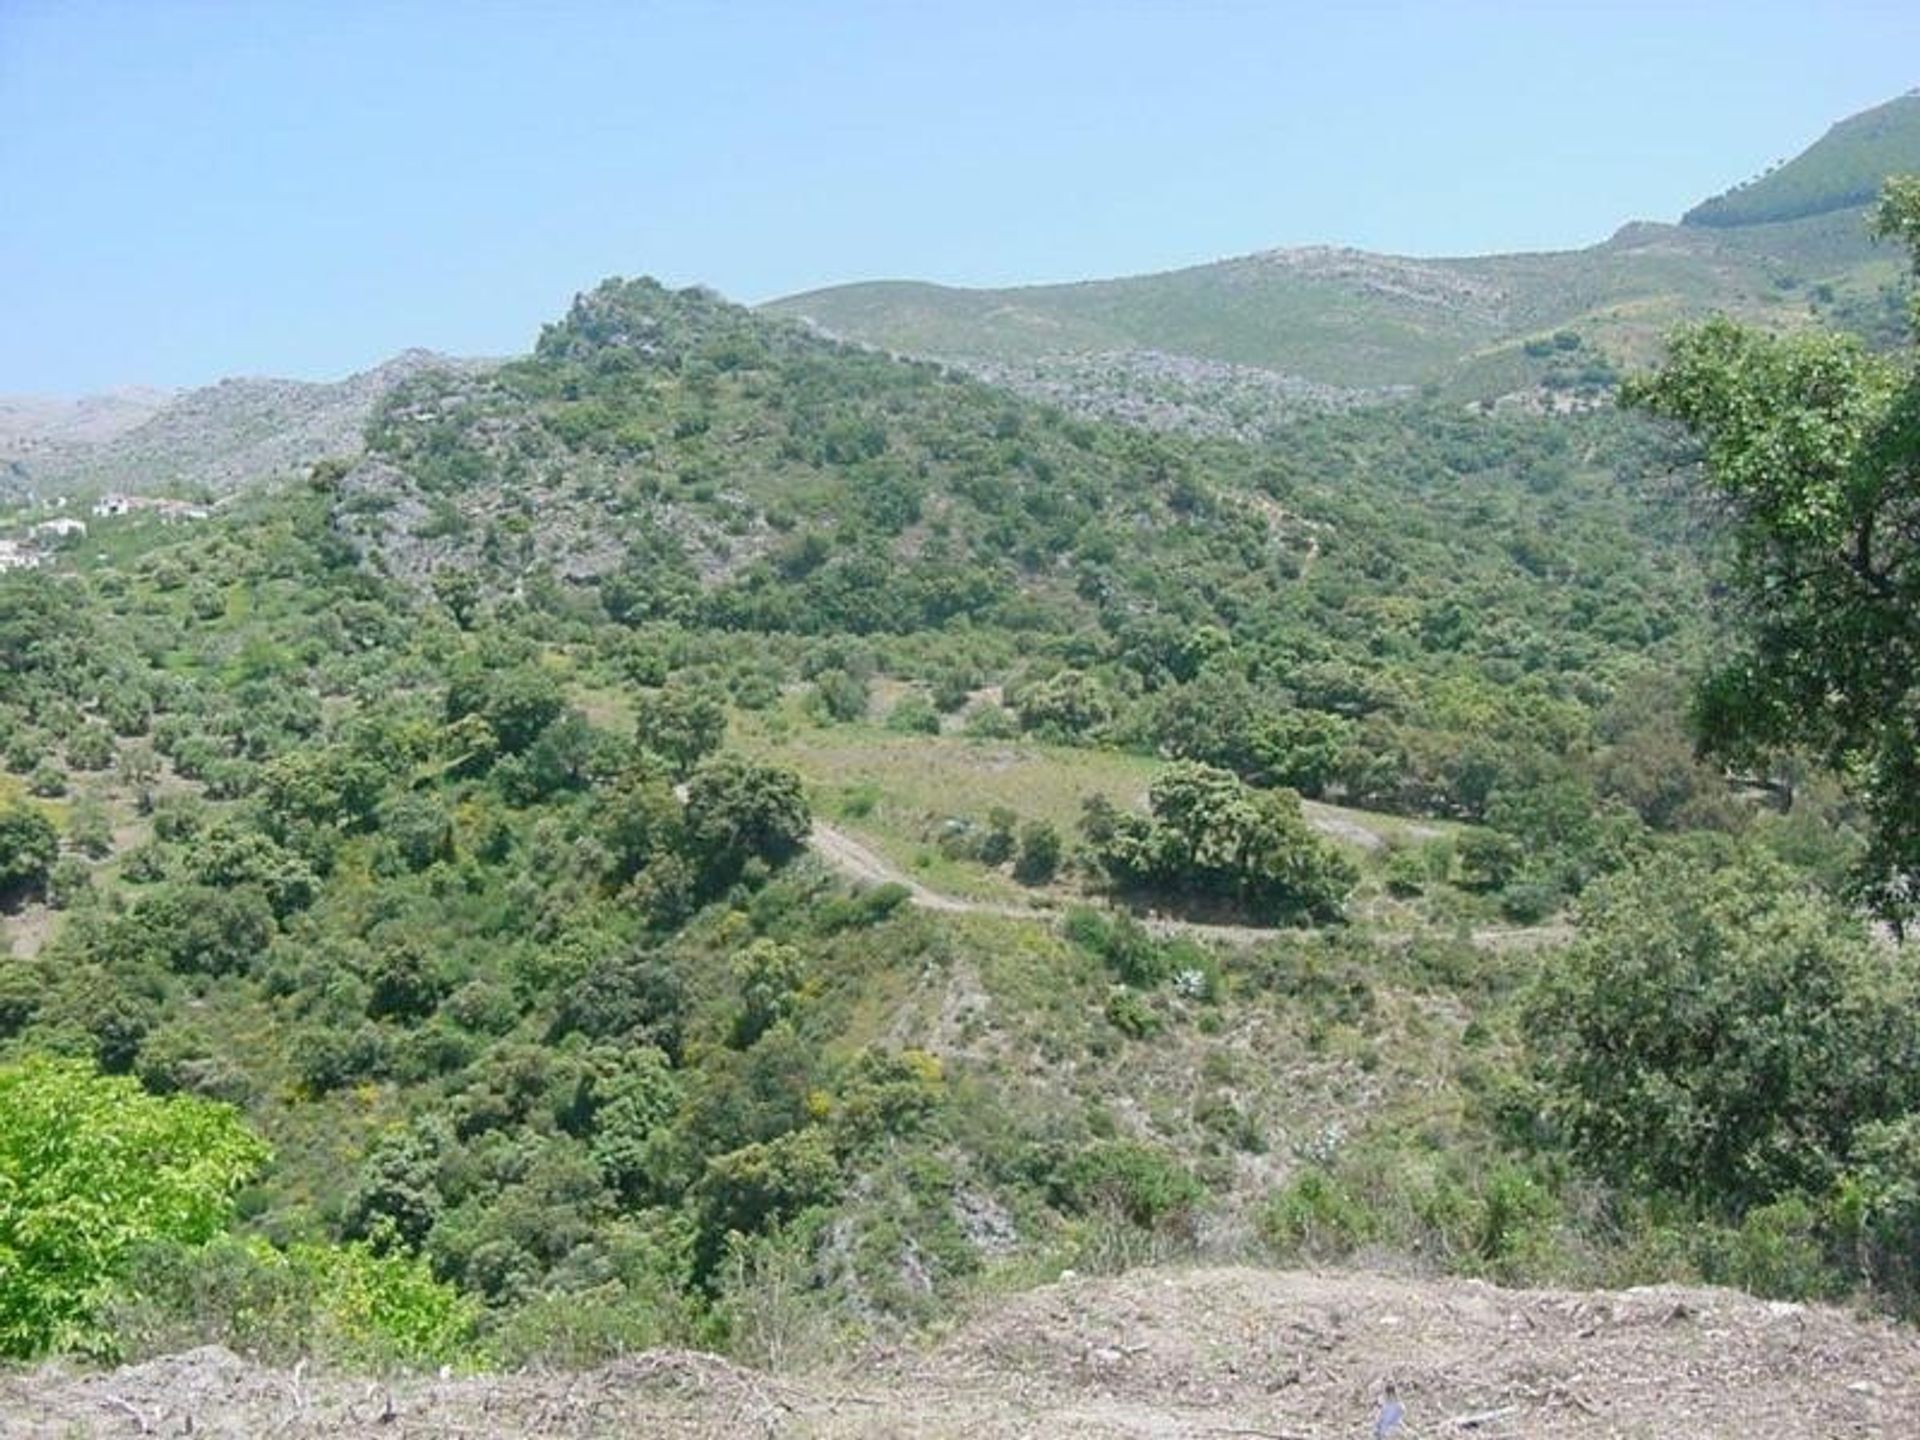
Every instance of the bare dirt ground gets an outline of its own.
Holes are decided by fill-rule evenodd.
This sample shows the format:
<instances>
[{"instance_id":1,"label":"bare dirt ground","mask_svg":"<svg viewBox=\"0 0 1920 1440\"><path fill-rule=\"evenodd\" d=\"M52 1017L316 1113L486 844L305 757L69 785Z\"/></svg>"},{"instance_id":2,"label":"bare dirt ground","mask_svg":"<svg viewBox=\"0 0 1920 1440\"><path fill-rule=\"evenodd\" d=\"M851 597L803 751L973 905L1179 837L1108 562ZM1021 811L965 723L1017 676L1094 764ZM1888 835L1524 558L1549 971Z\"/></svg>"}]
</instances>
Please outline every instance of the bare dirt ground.
<instances>
[{"instance_id":1,"label":"bare dirt ground","mask_svg":"<svg viewBox=\"0 0 1920 1440\"><path fill-rule=\"evenodd\" d=\"M1069 1280L986 1305L932 1347L872 1352L832 1369L770 1375L689 1351L648 1351L587 1372L373 1380L257 1366L220 1349L199 1350L111 1372L0 1372L0 1435L20 1440L102 1436L501 1437L683 1436L695 1440L1017 1437L1276 1437L1280 1440L1374 1435L1389 1384L1405 1410L1394 1437L1663 1437L1813 1440L1911 1434L1920 1392L1920 1333L1830 1309L1764 1302L1728 1292L1667 1287L1611 1293L1505 1291L1477 1283L1241 1269L1137 1271L1114 1280Z\"/></svg>"}]
</instances>

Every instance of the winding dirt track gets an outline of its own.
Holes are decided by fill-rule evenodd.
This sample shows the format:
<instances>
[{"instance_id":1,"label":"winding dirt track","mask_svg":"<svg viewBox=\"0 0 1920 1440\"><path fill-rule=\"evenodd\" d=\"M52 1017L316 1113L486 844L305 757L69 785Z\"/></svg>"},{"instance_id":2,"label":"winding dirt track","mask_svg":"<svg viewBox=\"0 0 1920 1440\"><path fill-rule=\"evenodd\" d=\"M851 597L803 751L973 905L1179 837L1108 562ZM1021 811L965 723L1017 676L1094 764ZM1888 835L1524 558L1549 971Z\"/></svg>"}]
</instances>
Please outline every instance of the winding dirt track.
<instances>
[{"instance_id":1,"label":"winding dirt track","mask_svg":"<svg viewBox=\"0 0 1920 1440\"><path fill-rule=\"evenodd\" d=\"M982 914L1018 919L1051 920L1049 913L1035 907L966 899L931 890L840 829L815 821L809 839L810 848L828 864L856 882L873 885L896 884L907 889L914 906L936 912Z\"/></svg>"},{"instance_id":2,"label":"winding dirt track","mask_svg":"<svg viewBox=\"0 0 1920 1440\"><path fill-rule=\"evenodd\" d=\"M809 837L810 848L825 862L856 883L870 885L896 884L906 889L913 905L936 913L985 915L1051 924L1057 913L1041 906L971 899L932 890L844 830L816 820ZM1182 935L1201 940L1241 946L1262 944L1287 935L1302 936L1317 932L1298 928L1250 926L1182 920L1158 915L1141 916L1141 923L1150 933L1163 937ZM1533 949L1567 942L1574 934L1568 925L1552 924L1532 927L1483 927L1472 932L1473 943L1487 949Z\"/></svg>"}]
</instances>

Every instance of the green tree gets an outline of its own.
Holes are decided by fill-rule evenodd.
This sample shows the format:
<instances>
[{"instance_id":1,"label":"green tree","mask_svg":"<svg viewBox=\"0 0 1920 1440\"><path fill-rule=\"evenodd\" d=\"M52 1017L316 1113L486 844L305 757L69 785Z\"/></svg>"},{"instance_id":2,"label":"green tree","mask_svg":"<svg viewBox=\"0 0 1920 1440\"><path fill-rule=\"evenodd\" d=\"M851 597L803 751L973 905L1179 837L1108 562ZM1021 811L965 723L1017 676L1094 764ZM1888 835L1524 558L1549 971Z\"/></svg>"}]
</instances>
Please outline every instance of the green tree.
<instances>
[{"instance_id":1,"label":"green tree","mask_svg":"<svg viewBox=\"0 0 1920 1440\"><path fill-rule=\"evenodd\" d=\"M74 769L99 771L110 767L114 757L113 733L104 725L95 721L83 725L68 738L66 748L67 761Z\"/></svg>"},{"instance_id":2,"label":"green tree","mask_svg":"<svg viewBox=\"0 0 1920 1440\"><path fill-rule=\"evenodd\" d=\"M434 571L432 578L432 588L435 596L448 610L462 630L471 628L481 595L480 583L476 574L467 568L445 567Z\"/></svg>"},{"instance_id":3,"label":"green tree","mask_svg":"<svg viewBox=\"0 0 1920 1440\"><path fill-rule=\"evenodd\" d=\"M740 993L740 1008L735 1017L732 1040L738 1048L747 1048L796 1008L802 995L803 969L800 955L793 948L763 937L752 942L733 962L733 974Z\"/></svg>"},{"instance_id":4,"label":"green tree","mask_svg":"<svg viewBox=\"0 0 1920 1440\"><path fill-rule=\"evenodd\" d=\"M34 1058L0 1068L0 1353L25 1358L52 1350L105 1351L109 1341L96 1322L98 1312L136 1247L155 1241L200 1246L220 1235L231 1218L234 1194L271 1158L267 1145L248 1131L232 1107L192 1097L152 1098L131 1078L100 1076L82 1062Z\"/></svg>"},{"instance_id":5,"label":"green tree","mask_svg":"<svg viewBox=\"0 0 1920 1440\"><path fill-rule=\"evenodd\" d=\"M660 1049L644 1045L607 1053L601 1072L590 1076L583 1087L591 1139L591 1156L609 1182L628 1203L638 1202L656 1177L656 1139L672 1120L680 1102L680 1089L669 1059Z\"/></svg>"},{"instance_id":6,"label":"green tree","mask_svg":"<svg viewBox=\"0 0 1920 1440\"><path fill-rule=\"evenodd\" d=\"M1856 1126L1900 1116L1920 1101L1920 1034L1911 979L1874 955L1857 920L1804 887L1778 862L1759 857L1716 871L1697 861L1660 855L1593 886L1583 905L1577 942L1544 973L1527 1011L1550 1116L1578 1158L1599 1173L1734 1213L1796 1191L1819 1195L1833 1180L1854 1146Z\"/></svg>"},{"instance_id":7,"label":"green tree","mask_svg":"<svg viewBox=\"0 0 1920 1440\"><path fill-rule=\"evenodd\" d=\"M825 671L817 679L809 701L822 715L835 722L852 723L864 719L870 704L871 692L869 683L864 676L838 668Z\"/></svg>"},{"instance_id":8,"label":"green tree","mask_svg":"<svg viewBox=\"0 0 1920 1440\"><path fill-rule=\"evenodd\" d=\"M1288 786L1310 796L1319 796L1347 765L1353 744L1354 723L1339 716L1321 711L1290 709L1263 716L1254 727L1251 746L1255 769L1273 783Z\"/></svg>"},{"instance_id":9,"label":"green tree","mask_svg":"<svg viewBox=\"0 0 1920 1440\"><path fill-rule=\"evenodd\" d=\"M453 834L451 818L439 800L431 795L404 792L387 798L379 807L378 820L380 830L408 869L416 871L424 869L436 862L453 858Z\"/></svg>"},{"instance_id":10,"label":"green tree","mask_svg":"<svg viewBox=\"0 0 1920 1440\"><path fill-rule=\"evenodd\" d=\"M708 1275L720 1259L729 1233L753 1234L762 1231L810 1207L830 1202L845 1183L837 1160L820 1130L809 1129L783 1135L763 1143L753 1143L710 1159L692 1194L698 1205L700 1233L696 1264L700 1272Z\"/></svg>"},{"instance_id":11,"label":"green tree","mask_svg":"<svg viewBox=\"0 0 1920 1440\"><path fill-rule=\"evenodd\" d=\"M1083 671L1069 669L1019 687L1008 698L1024 730L1035 731L1047 737L1067 741L1085 740L1112 719L1112 706L1100 681Z\"/></svg>"},{"instance_id":12,"label":"green tree","mask_svg":"<svg viewBox=\"0 0 1920 1440\"><path fill-rule=\"evenodd\" d=\"M1228 901L1260 916L1333 915L1358 879L1355 869L1310 830L1295 792L1255 790L1224 769L1184 761L1166 768L1149 788L1150 817L1123 815L1113 817L1108 840L1097 849L1103 865L1123 888Z\"/></svg>"},{"instance_id":13,"label":"green tree","mask_svg":"<svg viewBox=\"0 0 1920 1440\"><path fill-rule=\"evenodd\" d=\"M44 886L59 849L59 837L53 825L38 809L23 804L0 807L0 905L24 895L37 892Z\"/></svg>"},{"instance_id":14,"label":"green tree","mask_svg":"<svg viewBox=\"0 0 1920 1440\"><path fill-rule=\"evenodd\" d=\"M798 775L781 767L758 763L737 755L721 754L702 762L688 783L685 811L687 840L711 887L723 887L737 877L748 860L757 859L771 865L783 863L801 850L812 824Z\"/></svg>"},{"instance_id":15,"label":"green tree","mask_svg":"<svg viewBox=\"0 0 1920 1440\"><path fill-rule=\"evenodd\" d=\"M565 708L565 701L559 681L549 671L530 664L495 670L471 667L459 671L450 683L446 701L446 718L451 722L476 713L487 722L502 752L514 755L528 748Z\"/></svg>"},{"instance_id":16,"label":"green tree","mask_svg":"<svg viewBox=\"0 0 1920 1440\"><path fill-rule=\"evenodd\" d=\"M635 702L637 743L667 762L676 778L686 776L701 759L718 749L726 733L727 709L723 696L710 689L679 683L671 683L660 689L643 692Z\"/></svg>"},{"instance_id":17,"label":"green tree","mask_svg":"<svg viewBox=\"0 0 1920 1440\"><path fill-rule=\"evenodd\" d=\"M1877 826L1865 876L1872 896L1890 915L1910 915L1920 903L1920 663L1920 352L1877 355L1851 337L1819 332L1774 337L1717 318L1673 338L1664 367L1623 387L1627 402L1684 424L1703 444L1707 484L1730 517L1735 550L1733 594L1741 620L1742 646L1709 678L1696 708L1704 740L1718 754L1745 761L1804 744L1856 781ZM1920 177L1889 181L1874 222L1877 232L1904 242L1920 269Z\"/></svg>"}]
</instances>

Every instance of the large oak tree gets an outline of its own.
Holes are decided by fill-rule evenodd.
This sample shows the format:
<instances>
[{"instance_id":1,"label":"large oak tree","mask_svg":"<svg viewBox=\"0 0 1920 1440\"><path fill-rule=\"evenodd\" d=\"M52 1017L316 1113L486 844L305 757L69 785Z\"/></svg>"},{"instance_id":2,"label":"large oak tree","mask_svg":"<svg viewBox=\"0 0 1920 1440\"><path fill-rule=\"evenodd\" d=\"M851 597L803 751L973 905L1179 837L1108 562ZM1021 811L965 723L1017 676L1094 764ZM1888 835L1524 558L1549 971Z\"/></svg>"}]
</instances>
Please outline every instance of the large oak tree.
<instances>
[{"instance_id":1,"label":"large oak tree","mask_svg":"<svg viewBox=\"0 0 1920 1440\"><path fill-rule=\"evenodd\" d=\"M1626 402L1685 424L1703 443L1705 481L1731 520L1735 560L1729 596L1737 611L1737 646L1709 677L1696 708L1707 750L1736 762L1795 747L1811 748L1849 779L1871 813L1875 832L1864 875L1868 897L1895 919L1920 912L1920 350L1875 354L1853 337L1817 331L1777 337L1719 318L1677 335L1665 366L1627 385ZM1889 181L1873 221L1877 234L1903 242L1920 271L1920 176Z\"/></svg>"}]
</instances>

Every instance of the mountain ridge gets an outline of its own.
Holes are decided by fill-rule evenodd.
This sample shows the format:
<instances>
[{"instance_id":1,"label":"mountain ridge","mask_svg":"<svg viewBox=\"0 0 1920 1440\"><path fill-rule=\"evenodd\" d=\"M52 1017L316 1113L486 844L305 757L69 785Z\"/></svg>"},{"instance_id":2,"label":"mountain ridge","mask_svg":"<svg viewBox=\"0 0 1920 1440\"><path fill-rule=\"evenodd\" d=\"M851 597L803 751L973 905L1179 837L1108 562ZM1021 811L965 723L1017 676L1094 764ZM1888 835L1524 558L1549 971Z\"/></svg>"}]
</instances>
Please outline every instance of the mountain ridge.
<instances>
[{"instance_id":1,"label":"mountain ridge","mask_svg":"<svg viewBox=\"0 0 1920 1440\"><path fill-rule=\"evenodd\" d=\"M956 366L990 383L1097 419L1258 441L1297 413L1379 403L1425 388L1447 399L1560 411L1598 404L1621 370L1650 363L1675 324L1718 310L1773 329L1829 322L1886 342L1900 335L1905 313L1890 296L1901 267L1866 235L1859 174L1898 165L1920 170L1920 90L1839 122L1792 161L1690 209L1679 224L1631 219L1598 244L1576 249L1444 257L1381 254L1337 243L1276 247L1146 274L989 288L955 287L902 278L830 286L764 302L760 311L803 321L831 338ZM424 368L475 369L493 365L411 350L336 382L243 377L177 393L133 388L72 400L0 395L0 498L168 490L219 495L333 456L352 460L363 452L362 430L393 385ZM1827 199L1781 219L1750 212L1792 208L1810 194Z\"/></svg>"},{"instance_id":2,"label":"mountain ridge","mask_svg":"<svg viewBox=\"0 0 1920 1440\"><path fill-rule=\"evenodd\" d=\"M1920 95L1910 95L1841 122L1800 156L1761 180L1732 190L1753 213L1738 224L1699 221L1723 196L1694 207L1680 225L1633 219L1598 244L1576 249L1433 257L1381 254L1335 243L1272 248L1165 271L1052 284L973 288L897 279L826 287L768 301L761 309L810 323L834 337L987 372L1015 364L1038 369L1022 382L1031 394L1059 388L1066 361L1097 356L1124 371L1123 357L1155 353L1263 370L1291 380L1359 392L1383 386L1429 386L1460 400L1482 400L1606 386L1616 369L1649 362L1674 324L1718 310L1776 329L1826 320L1883 338L1890 322L1882 296L1899 267L1865 232L1864 204L1885 174L1920 166ZM1082 396L1084 410L1111 411L1114 398L1094 387ZM1783 190L1820 199L1794 207L1769 198ZM1193 397L1174 396L1166 407L1175 411Z\"/></svg>"},{"instance_id":3,"label":"mountain ridge","mask_svg":"<svg viewBox=\"0 0 1920 1440\"><path fill-rule=\"evenodd\" d=\"M1731 227L1813 215L1870 204L1889 170L1909 166L1920 147L1920 88L1835 123L1824 135L1796 157L1691 208L1681 218L1684 226Z\"/></svg>"},{"instance_id":4,"label":"mountain ridge","mask_svg":"<svg viewBox=\"0 0 1920 1440\"><path fill-rule=\"evenodd\" d=\"M427 370L481 371L495 362L451 357L415 346L337 381L307 381L258 376L228 377L203 387L173 391L134 388L76 399L35 402L34 397L0 397L0 495L37 496L191 491L220 495L330 457L350 458L360 452L364 427L381 399L401 383ZM113 396L133 397L114 405Z\"/></svg>"}]
</instances>

